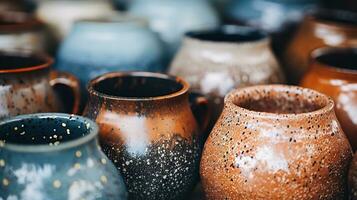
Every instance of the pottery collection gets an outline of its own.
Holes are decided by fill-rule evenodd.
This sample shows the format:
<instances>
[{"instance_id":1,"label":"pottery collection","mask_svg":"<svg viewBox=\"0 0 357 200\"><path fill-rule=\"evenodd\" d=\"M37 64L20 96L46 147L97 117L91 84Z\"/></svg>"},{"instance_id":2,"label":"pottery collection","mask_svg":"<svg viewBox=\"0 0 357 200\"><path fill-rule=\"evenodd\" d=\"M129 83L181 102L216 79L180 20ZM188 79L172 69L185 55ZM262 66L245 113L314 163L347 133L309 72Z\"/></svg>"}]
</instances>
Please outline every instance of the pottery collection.
<instances>
[{"instance_id":1,"label":"pottery collection","mask_svg":"<svg viewBox=\"0 0 357 200\"><path fill-rule=\"evenodd\" d=\"M89 199L105 200L112 199L125 200L127 196L126 189L123 180L118 174L114 166L100 150L97 137L98 135L98 127L93 121L79 116L53 113L42 114L24 115L0 122L0 178L1 182L0 187L0 199L48 199L59 200L68 199L72 200Z\"/></svg>"},{"instance_id":2,"label":"pottery collection","mask_svg":"<svg viewBox=\"0 0 357 200\"><path fill-rule=\"evenodd\" d=\"M349 164L352 157L352 151L347 139L342 130L334 112L334 102L326 96L315 91L298 87L279 85L266 85L264 86L254 86L235 90L226 96L224 110L204 146L200 169L202 185L208 200L212 199L344 199L347 189L347 176Z\"/></svg>"},{"instance_id":3,"label":"pottery collection","mask_svg":"<svg viewBox=\"0 0 357 200\"><path fill-rule=\"evenodd\" d=\"M357 48L331 48L325 47L313 51L309 70L302 79L301 86L314 89L332 97L335 102L336 106L335 108L337 116L347 137L348 137L353 149L357 150Z\"/></svg>"}]
</instances>

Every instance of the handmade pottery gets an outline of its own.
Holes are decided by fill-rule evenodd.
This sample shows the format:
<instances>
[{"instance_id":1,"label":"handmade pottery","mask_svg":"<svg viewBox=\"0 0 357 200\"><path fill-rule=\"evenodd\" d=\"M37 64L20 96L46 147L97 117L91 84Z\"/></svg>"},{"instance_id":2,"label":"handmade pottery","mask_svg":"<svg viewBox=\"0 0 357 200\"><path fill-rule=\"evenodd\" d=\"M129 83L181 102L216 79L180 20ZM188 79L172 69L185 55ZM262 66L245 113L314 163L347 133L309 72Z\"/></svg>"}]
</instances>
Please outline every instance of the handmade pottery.
<instances>
[{"instance_id":1,"label":"handmade pottery","mask_svg":"<svg viewBox=\"0 0 357 200\"><path fill-rule=\"evenodd\" d=\"M106 74L91 81L88 89L90 96L84 115L94 120L99 124L100 132L100 142L104 151L122 173L129 192L129 199L161 200L180 199L186 199L188 194L195 186L198 176L199 164L201 152L199 124L203 126L202 122L197 123L191 110L188 98L188 84L180 78L166 75L146 72L129 72L127 73L112 73ZM204 110L196 107L207 107L207 102L200 100L193 104L194 110L201 110L201 113L194 113L199 116L204 116Z\"/></svg>"},{"instance_id":2,"label":"handmade pottery","mask_svg":"<svg viewBox=\"0 0 357 200\"><path fill-rule=\"evenodd\" d=\"M348 169L352 156L352 151L347 139L340 127L334 112L334 102L326 96L313 90L293 86L275 85L266 85L264 86L254 86L232 91L225 99L225 106L223 112L205 144L200 167L201 180L207 199L299 199L303 200L318 199L345 199L347 190L347 177Z\"/></svg>"},{"instance_id":3,"label":"handmade pottery","mask_svg":"<svg viewBox=\"0 0 357 200\"><path fill-rule=\"evenodd\" d=\"M34 17L28 14L21 12L14 12L0 11L0 50L19 49L23 49L37 51L45 52L47 50L46 39L46 34L42 23Z\"/></svg>"},{"instance_id":4,"label":"handmade pottery","mask_svg":"<svg viewBox=\"0 0 357 200\"><path fill-rule=\"evenodd\" d=\"M79 97L79 83L76 78L66 73L61 73L49 70L52 63L52 59L44 55L39 55L31 53L21 52L0 52L0 119L21 114L27 114L41 112L65 112L78 113Z\"/></svg>"},{"instance_id":5,"label":"handmade pottery","mask_svg":"<svg viewBox=\"0 0 357 200\"><path fill-rule=\"evenodd\" d=\"M326 47L315 50L311 55L310 69L303 78L301 84L302 86L314 89L332 97L336 105L335 110L340 123L351 144L353 149L357 150L357 48L328 48Z\"/></svg>"},{"instance_id":6,"label":"handmade pottery","mask_svg":"<svg viewBox=\"0 0 357 200\"><path fill-rule=\"evenodd\" d=\"M321 10L307 16L297 32L293 38L286 51L284 64L287 69L288 78L291 83L298 83L303 75L308 69L309 56L312 50L316 48L325 46L340 47L357 46L357 14L345 11Z\"/></svg>"},{"instance_id":7,"label":"handmade pottery","mask_svg":"<svg viewBox=\"0 0 357 200\"><path fill-rule=\"evenodd\" d=\"M99 20L86 20L78 22L74 25L73 29L68 37L64 41L60 48L58 53L56 67L60 70L68 71L75 74L81 81L83 87L93 78L107 72L114 71L127 71L132 70L155 71L160 71L164 70L164 53L161 42L156 34L149 30L146 23L140 19L128 17L129 18L111 18Z\"/></svg>"},{"instance_id":8,"label":"handmade pottery","mask_svg":"<svg viewBox=\"0 0 357 200\"><path fill-rule=\"evenodd\" d=\"M218 27L219 23L218 15L211 5L205 0L149 0L151 1L143 0L133 0L129 7L128 12L134 15L145 17L149 20L151 28L159 34L166 45L170 55L173 56L179 47L184 34L188 31L209 29Z\"/></svg>"},{"instance_id":9,"label":"handmade pottery","mask_svg":"<svg viewBox=\"0 0 357 200\"><path fill-rule=\"evenodd\" d=\"M68 199L72 200L89 199L103 200L114 199L123 200L127 199L126 189L123 181L116 171L115 167L101 151L98 142L98 129L96 124L88 119L73 115L50 113L42 114L24 115L0 122L0 199L42 199L61 200Z\"/></svg>"},{"instance_id":10,"label":"handmade pottery","mask_svg":"<svg viewBox=\"0 0 357 200\"><path fill-rule=\"evenodd\" d=\"M183 45L175 57L170 69L169 73L182 77L191 84L191 90L205 94L209 96L210 105L212 108L212 126L220 114L223 107L223 98L233 88L257 84L280 83L284 81L283 75L278 63L270 48L270 39L266 34L255 29L242 26L236 26L228 25L216 30L192 32L186 34Z\"/></svg>"}]
</instances>

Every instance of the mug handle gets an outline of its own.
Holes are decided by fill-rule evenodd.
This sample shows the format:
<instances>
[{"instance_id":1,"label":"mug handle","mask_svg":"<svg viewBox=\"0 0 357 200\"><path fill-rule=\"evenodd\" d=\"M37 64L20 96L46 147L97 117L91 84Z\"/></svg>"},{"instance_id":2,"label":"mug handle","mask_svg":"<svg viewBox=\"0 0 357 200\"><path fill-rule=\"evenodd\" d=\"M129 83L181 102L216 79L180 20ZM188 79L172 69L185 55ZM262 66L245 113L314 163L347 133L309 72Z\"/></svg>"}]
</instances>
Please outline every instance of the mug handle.
<instances>
[{"instance_id":1,"label":"mug handle","mask_svg":"<svg viewBox=\"0 0 357 200\"><path fill-rule=\"evenodd\" d=\"M199 93L195 92L190 92L189 95L189 100L191 107L191 109L195 117L199 124L200 130L204 134L207 130L210 120L211 115L211 111L209 106L208 99L203 95Z\"/></svg>"},{"instance_id":2,"label":"mug handle","mask_svg":"<svg viewBox=\"0 0 357 200\"><path fill-rule=\"evenodd\" d=\"M72 108L70 112L73 114L77 114L79 113L81 96L79 80L74 76L72 74L65 72L60 72L54 70L50 72L50 85L57 91L56 86L63 86L68 89L71 90L72 94L71 93L73 100Z\"/></svg>"}]
</instances>

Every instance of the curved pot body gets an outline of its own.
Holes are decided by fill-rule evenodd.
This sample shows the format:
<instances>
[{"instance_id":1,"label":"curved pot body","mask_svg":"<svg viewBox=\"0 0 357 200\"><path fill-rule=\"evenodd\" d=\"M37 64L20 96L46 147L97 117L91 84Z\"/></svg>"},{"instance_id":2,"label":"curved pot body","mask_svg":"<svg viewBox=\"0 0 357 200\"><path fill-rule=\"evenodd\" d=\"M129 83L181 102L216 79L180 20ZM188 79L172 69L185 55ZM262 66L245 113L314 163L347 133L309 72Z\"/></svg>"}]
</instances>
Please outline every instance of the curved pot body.
<instances>
[{"instance_id":1,"label":"curved pot body","mask_svg":"<svg viewBox=\"0 0 357 200\"><path fill-rule=\"evenodd\" d=\"M312 51L317 48L326 46L335 47L340 47L357 46L357 14L351 13L344 11L322 10L314 13L306 17L288 46L284 57L284 62L287 72L289 81L295 84L299 82L308 69L309 63L309 56Z\"/></svg>"},{"instance_id":2,"label":"curved pot body","mask_svg":"<svg viewBox=\"0 0 357 200\"><path fill-rule=\"evenodd\" d=\"M112 71L128 71L132 70L155 71L160 71L164 70L164 52L160 41L156 34L150 31L143 22L134 20L135 21L119 20L114 19L106 21L83 21L76 23L71 33L64 41L60 48L57 58L56 67L61 70L68 71L74 74L80 79L83 86L87 84L89 80L104 73Z\"/></svg>"},{"instance_id":3,"label":"curved pot body","mask_svg":"<svg viewBox=\"0 0 357 200\"><path fill-rule=\"evenodd\" d=\"M349 139L353 149L357 150L357 48L322 48L314 51L312 55L312 60L310 65L310 69L304 76L300 85L305 87L314 89L332 97L336 104L335 111L344 131Z\"/></svg>"},{"instance_id":4,"label":"curved pot body","mask_svg":"<svg viewBox=\"0 0 357 200\"><path fill-rule=\"evenodd\" d=\"M263 33L247 27L233 26L224 26L222 29L209 31L194 32L188 33L181 48L170 67L170 73L182 77L190 83L192 90L208 95L213 112L213 124L219 116L223 107L223 98L229 91L235 88L258 84L279 83L284 82L283 74L277 61L270 47L270 39Z\"/></svg>"},{"instance_id":5,"label":"curved pot body","mask_svg":"<svg viewBox=\"0 0 357 200\"><path fill-rule=\"evenodd\" d=\"M346 194L347 176L348 169L352 156L351 148L338 122L333 109L333 101L323 94L307 89L297 87L280 85L266 85L249 87L231 92L226 98L223 112L210 135L205 145L201 162L200 172L202 183L207 199L325 199L344 199Z\"/></svg>"},{"instance_id":6,"label":"curved pot body","mask_svg":"<svg viewBox=\"0 0 357 200\"><path fill-rule=\"evenodd\" d=\"M129 13L146 18L149 20L151 28L160 35L161 39L164 41L171 56L173 56L179 47L184 34L189 31L215 28L219 26L219 20L218 15L211 5L205 0L152 0L148 1L144 0L134 0L129 7Z\"/></svg>"},{"instance_id":7,"label":"curved pot body","mask_svg":"<svg viewBox=\"0 0 357 200\"><path fill-rule=\"evenodd\" d=\"M104 75L92 81L89 87L90 97L84 115L96 121L100 128L100 141L104 151L122 173L129 192L129 199L157 200L162 199L185 199L195 185L198 177L199 163L201 152L199 137L198 126L190 107L187 94L188 86L183 80L165 75L145 72L133 72L131 73L112 73Z\"/></svg>"},{"instance_id":8,"label":"curved pot body","mask_svg":"<svg viewBox=\"0 0 357 200\"><path fill-rule=\"evenodd\" d=\"M102 200L115 199L122 200L127 199L126 189L123 180L118 174L114 166L100 150L97 138L98 130L94 122L84 118L72 115L56 114L41 114L20 116L0 123L1 130L0 133L0 177L1 181L0 188L0 198L7 199L61 200L66 199L76 200L85 199Z\"/></svg>"}]
</instances>

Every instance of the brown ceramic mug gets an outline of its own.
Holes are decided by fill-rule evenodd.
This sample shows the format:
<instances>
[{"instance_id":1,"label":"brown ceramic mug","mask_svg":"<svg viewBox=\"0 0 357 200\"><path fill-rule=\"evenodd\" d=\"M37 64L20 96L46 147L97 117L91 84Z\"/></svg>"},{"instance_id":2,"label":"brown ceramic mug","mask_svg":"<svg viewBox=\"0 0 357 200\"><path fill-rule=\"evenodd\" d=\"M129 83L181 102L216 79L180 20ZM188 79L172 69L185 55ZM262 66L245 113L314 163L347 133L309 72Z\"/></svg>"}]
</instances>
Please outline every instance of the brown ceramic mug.
<instances>
[{"instance_id":1,"label":"brown ceramic mug","mask_svg":"<svg viewBox=\"0 0 357 200\"><path fill-rule=\"evenodd\" d=\"M277 85L262 85L249 87L233 91L226 96L224 110L205 144L202 157L200 170L202 185L208 200L225 199L297 199L305 200L316 199L345 199L347 190L347 174L352 155L351 147L338 122L334 110L334 102L327 96L313 90L293 86Z\"/></svg>"},{"instance_id":2,"label":"brown ceramic mug","mask_svg":"<svg viewBox=\"0 0 357 200\"><path fill-rule=\"evenodd\" d=\"M42 112L64 112L77 113L80 99L79 83L77 79L68 73L52 71L50 70L53 60L49 57L45 55L36 54L29 52L0 52L0 119L18 115Z\"/></svg>"},{"instance_id":3,"label":"brown ceramic mug","mask_svg":"<svg viewBox=\"0 0 357 200\"><path fill-rule=\"evenodd\" d=\"M199 165L201 151L200 132L208 122L206 114L208 101L201 97L193 97L190 105L188 92L189 84L181 78L163 74L144 72L115 72L103 75L91 81L88 88L90 96L84 114L98 123L100 130L100 142L104 151L122 173L129 192L130 199L184 199L194 187L198 177ZM194 115L201 116L201 121L196 121Z\"/></svg>"},{"instance_id":4,"label":"brown ceramic mug","mask_svg":"<svg viewBox=\"0 0 357 200\"><path fill-rule=\"evenodd\" d=\"M314 89L332 97L336 104L335 111L344 131L349 139L353 149L357 150L357 48L336 48L324 47L316 50L312 52L311 56L310 69L302 79L301 86L302 86Z\"/></svg>"}]
</instances>

